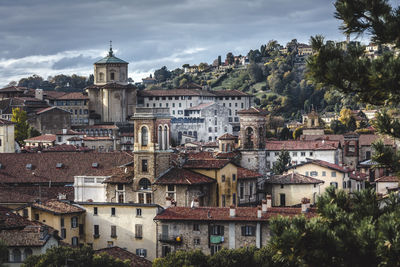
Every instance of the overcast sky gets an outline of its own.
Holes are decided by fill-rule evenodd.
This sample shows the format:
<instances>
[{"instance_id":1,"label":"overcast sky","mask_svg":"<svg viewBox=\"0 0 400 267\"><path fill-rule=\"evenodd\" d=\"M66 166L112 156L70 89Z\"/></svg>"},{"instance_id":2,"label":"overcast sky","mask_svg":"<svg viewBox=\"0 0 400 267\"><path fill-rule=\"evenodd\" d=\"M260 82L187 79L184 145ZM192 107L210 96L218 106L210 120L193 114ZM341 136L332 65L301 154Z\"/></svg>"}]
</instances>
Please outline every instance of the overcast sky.
<instances>
[{"instance_id":1,"label":"overcast sky","mask_svg":"<svg viewBox=\"0 0 400 267\"><path fill-rule=\"evenodd\" d=\"M4 86L13 80L17 81L21 78L36 74L45 78L59 74L77 74L87 76L93 72L93 62L106 55L111 39L116 56L129 62L129 74L135 81L139 81L153 71L165 65L171 70L186 63L195 64L202 62L211 63L219 54L224 58L227 52L244 55L251 49L256 49L273 38L283 45L295 38L301 42L308 42L310 35L323 34L327 39L340 40L345 39L338 29L339 23L333 16L334 9L332 0L110 0L106 1L94 0L0 0L0 16L2 20L0 27L0 87Z\"/></svg>"}]
</instances>

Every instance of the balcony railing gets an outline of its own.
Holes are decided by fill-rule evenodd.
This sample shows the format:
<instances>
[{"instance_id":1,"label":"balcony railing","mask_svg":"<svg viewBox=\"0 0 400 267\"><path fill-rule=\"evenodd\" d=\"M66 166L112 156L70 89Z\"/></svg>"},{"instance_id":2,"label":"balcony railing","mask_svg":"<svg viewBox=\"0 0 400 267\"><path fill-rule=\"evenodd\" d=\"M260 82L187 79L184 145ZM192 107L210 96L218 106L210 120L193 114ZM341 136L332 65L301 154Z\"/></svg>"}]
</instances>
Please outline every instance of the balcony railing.
<instances>
[{"instance_id":1,"label":"balcony railing","mask_svg":"<svg viewBox=\"0 0 400 267\"><path fill-rule=\"evenodd\" d=\"M160 242L169 243L177 244L181 244L183 240L181 235L170 235L160 234L158 239Z\"/></svg>"}]
</instances>

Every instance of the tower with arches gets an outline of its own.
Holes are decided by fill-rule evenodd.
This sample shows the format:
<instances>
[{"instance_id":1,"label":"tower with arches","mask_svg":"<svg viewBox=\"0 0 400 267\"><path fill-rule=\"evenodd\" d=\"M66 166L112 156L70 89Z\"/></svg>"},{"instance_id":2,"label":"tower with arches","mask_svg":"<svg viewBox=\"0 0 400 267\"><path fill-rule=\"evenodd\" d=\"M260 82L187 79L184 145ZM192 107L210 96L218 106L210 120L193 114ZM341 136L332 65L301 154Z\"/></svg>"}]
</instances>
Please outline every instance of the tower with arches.
<instances>
[{"instance_id":1,"label":"tower with arches","mask_svg":"<svg viewBox=\"0 0 400 267\"><path fill-rule=\"evenodd\" d=\"M156 177L170 168L171 154L172 150L170 148L170 117L168 108L137 108L135 113L131 118L134 125L134 175L133 188L137 195L137 202L142 203L152 203L153 201L151 184L153 184Z\"/></svg>"}]
</instances>

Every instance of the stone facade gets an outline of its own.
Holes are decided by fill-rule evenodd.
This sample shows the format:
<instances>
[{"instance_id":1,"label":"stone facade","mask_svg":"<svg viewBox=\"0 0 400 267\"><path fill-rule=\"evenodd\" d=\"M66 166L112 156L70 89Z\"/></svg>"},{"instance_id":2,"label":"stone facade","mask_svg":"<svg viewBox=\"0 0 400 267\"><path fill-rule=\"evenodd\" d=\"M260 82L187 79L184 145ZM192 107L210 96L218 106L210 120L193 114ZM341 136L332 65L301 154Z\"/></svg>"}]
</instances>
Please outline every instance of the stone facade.
<instances>
[{"instance_id":1,"label":"stone facade","mask_svg":"<svg viewBox=\"0 0 400 267\"><path fill-rule=\"evenodd\" d=\"M61 129L71 129L71 116L70 112L65 111L56 107L50 107L38 112L37 112L35 116L28 116L28 122L31 126L35 128L43 134L54 134Z\"/></svg>"},{"instance_id":2,"label":"stone facade","mask_svg":"<svg viewBox=\"0 0 400 267\"><path fill-rule=\"evenodd\" d=\"M6 120L0 119L0 153L14 153L15 151L15 137L14 130L15 126L14 123Z\"/></svg>"}]
</instances>

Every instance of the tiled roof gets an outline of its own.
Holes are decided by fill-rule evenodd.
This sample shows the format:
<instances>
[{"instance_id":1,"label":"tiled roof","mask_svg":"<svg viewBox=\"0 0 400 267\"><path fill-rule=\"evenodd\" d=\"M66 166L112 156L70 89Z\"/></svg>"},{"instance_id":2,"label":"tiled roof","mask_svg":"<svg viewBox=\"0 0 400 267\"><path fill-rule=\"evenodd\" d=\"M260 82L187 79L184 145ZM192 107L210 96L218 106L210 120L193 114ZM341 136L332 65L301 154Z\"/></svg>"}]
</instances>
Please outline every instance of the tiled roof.
<instances>
[{"instance_id":1,"label":"tiled roof","mask_svg":"<svg viewBox=\"0 0 400 267\"><path fill-rule=\"evenodd\" d=\"M153 97L160 96L210 96L215 96L214 94L209 91L202 90L196 89L177 89L165 90L159 89L157 90L142 90L137 92L138 97L139 96L148 97L155 96Z\"/></svg>"},{"instance_id":2,"label":"tiled roof","mask_svg":"<svg viewBox=\"0 0 400 267\"><path fill-rule=\"evenodd\" d=\"M211 102L207 103L203 103L199 105L188 108L185 110L200 110L207 107L211 106L215 104L215 102Z\"/></svg>"},{"instance_id":3,"label":"tiled roof","mask_svg":"<svg viewBox=\"0 0 400 267\"><path fill-rule=\"evenodd\" d=\"M152 262L142 257L136 255L126 250L116 246L112 247L111 247L100 249L95 251L95 254L105 253L113 257L114 258L122 260L130 260L131 264L131 267L150 267L152 266Z\"/></svg>"},{"instance_id":4,"label":"tiled roof","mask_svg":"<svg viewBox=\"0 0 400 267\"><path fill-rule=\"evenodd\" d=\"M23 229L8 230L4 230L0 231L0 239L4 240L8 247L40 247L45 245L52 235L56 235L56 232L49 227L43 225L37 224L38 225L32 224L27 226ZM40 231L46 229L47 229L45 233ZM58 239L58 235L56 238Z\"/></svg>"},{"instance_id":5,"label":"tiled roof","mask_svg":"<svg viewBox=\"0 0 400 267\"><path fill-rule=\"evenodd\" d=\"M13 122L8 120L2 119L0 119L0 125L12 125L16 123Z\"/></svg>"},{"instance_id":6,"label":"tiled roof","mask_svg":"<svg viewBox=\"0 0 400 267\"><path fill-rule=\"evenodd\" d=\"M267 115L267 112L265 110L253 107L251 107L251 108L238 111L238 114L245 115L258 115L262 116Z\"/></svg>"},{"instance_id":7,"label":"tiled roof","mask_svg":"<svg viewBox=\"0 0 400 267\"><path fill-rule=\"evenodd\" d=\"M76 146L75 145L61 144L62 145L57 145L43 149L42 152L88 152L92 150L88 147Z\"/></svg>"},{"instance_id":8,"label":"tiled roof","mask_svg":"<svg viewBox=\"0 0 400 267\"><path fill-rule=\"evenodd\" d=\"M363 181L367 180L368 176L366 173L362 173L357 171L354 171L349 174L349 178L355 180L359 181Z\"/></svg>"},{"instance_id":9,"label":"tiled roof","mask_svg":"<svg viewBox=\"0 0 400 267\"><path fill-rule=\"evenodd\" d=\"M281 208L273 207L268 209L267 212L263 213L261 218L257 218L257 207L236 207L236 217L230 217L230 208L208 207L199 207L195 208L185 207L177 207L173 206L164 210L153 219L158 220L185 221L267 221L270 219L279 215L284 216L290 216L290 217L301 214L301 208L293 208L279 207ZM312 210L304 214L308 217L316 216L315 212Z\"/></svg>"},{"instance_id":10,"label":"tiled roof","mask_svg":"<svg viewBox=\"0 0 400 267\"><path fill-rule=\"evenodd\" d=\"M238 179L251 179L263 177L260 173L241 167L238 167L237 170L237 175Z\"/></svg>"},{"instance_id":11,"label":"tiled roof","mask_svg":"<svg viewBox=\"0 0 400 267\"><path fill-rule=\"evenodd\" d=\"M68 93L64 92L56 91L43 91L43 94L46 99L51 99L53 100L58 98Z\"/></svg>"},{"instance_id":12,"label":"tiled roof","mask_svg":"<svg viewBox=\"0 0 400 267\"><path fill-rule=\"evenodd\" d=\"M324 183L324 181L307 176L292 172L292 173L287 174L283 175L275 175L265 181L266 183L273 184L315 184Z\"/></svg>"},{"instance_id":13,"label":"tiled roof","mask_svg":"<svg viewBox=\"0 0 400 267\"><path fill-rule=\"evenodd\" d=\"M375 182L398 182L400 181L399 177L395 176L385 176L375 179Z\"/></svg>"},{"instance_id":14,"label":"tiled roof","mask_svg":"<svg viewBox=\"0 0 400 267\"><path fill-rule=\"evenodd\" d=\"M37 114L41 114L49 111L54 110L56 109L66 113L70 113L69 112L59 108L55 106L51 106L53 107L49 107L42 109L41 109L35 113Z\"/></svg>"},{"instance_id":15,"label":"tiled roof","mask_svg":"<svg viewBox=\"0 0 400 267\"><path fill-rule=\"evenodd\" d=\"M104 183L117 184L129 184L133 182L134 170L133 163L132 166L116 167L112 169L108 170L108 172L104 172L103 175L106 176L111 176L104 181Z\"/></svg>"},{"instance_id":16,"label":"tiled roof","mask_svg":"<svg viewBox=\"0 0 400 267\"><path fill-rule=\"evenodd\" d=\"M233 159L240 156L240 151L234 150L236 151L226 152L220 152L215 155L215 158L220 159Z\"/></svg>"},{"instance_id":17,"label":"tiled roof","mask_svg":"<svg viewBox=\"0 0 400 267\"><path fill-rule=\"evenodd\" d=\"M200 159L198 160L189 160L185 163L183 167L185 168L198 169L220 169L227 165L227 164L231 162L229 159Z\"/></svg>"},{"instance_id":18,"label":"tiled roof","mask_svg":"<svg viewBox=\"0 0 400 267\"><path fill-rule=\"evenodd\" d=\"M213 159L213 152L205 151L201 151L197 152L191 152L187 153L187 159L190 160L194 160L209 159Z\"/></svg>"},{"instance_id":19,"label":"tiled roof","mask_svg":"<svg viewBox=\"0 0 400 267\"><path fill-rule=\"evenodd\" d=\"M42 135L34 137L27 139L23 140L26 142L55 142L56 138L56 135L52 134L46 134Z\"/></svg>"},{"instance_id":20,"label":"tiled roof","mask_svg":"<svg viewBox=\"0 0 400 267\"><path fill-rule=\"evenodd\" d=\"M129 63L125 61L116 57L113 54L113 52L110 48L109 54L107 54L107 56L101 59L94 63L95 64L110 64L114 63L121 64L127 64Z\"/></svg>"},{"instance_id":21,"label":"tiled roof","mask_svg":"<svg viewBox=\"0 0 400 267\"><path fill-rule=\"evenodd\" d=\"M56 99L58 100L82 100L89 99L88 96L87 96L80 92L73 92L62 95Z\"/></svg>"},{"instance_id":22,"label":"tiled roof","mask_svg":"<svg viewBox=\"0 0 400 267\"><path fill-rule=\"evenodd\" d=\"M382 136L370 134L361 134L359 137L359 145L362 146L369 146L374 142L379 139L383 139L382 140L385 145L389 145L391 146L395 145L395 143L393 139L387 136Z\"/></svg>"},{"instance_id":23,"label":"tiled roof","mask_svg":"<svg viewBox=\"0 0 400 267\"><path fill-rule=\"evenodd\" d=\"M155 181L155 184L168 185L166 184L191 185L213 183L216 181L215 180L204 175L185 169L174 167L160 177Z\"/></svg>"},{"instance_id":24,"label":"tiled roof","mask_svg":"<svg viewBox=\"0 0 400 267\"><path fill-rule=\"evenodd\" d=\"M12 212L11 209L5 208L7 207L0 206L0 230L18 229L22 229L26 226L30 224L30 221L19 215Z\"/></svg>"},{"instance_id":25,"label":"tiled roof","mask_svg":"<svg viewBox=\"0 0 400 267\"><path fill-rule=\"evenodd\" d=\"M38 200L44 201L56 198L61 194L65 195L67 200L74 201L74 188L71 186L57 186L51 185L49 188L49 185L45 186L34 185L30 186L14 186L0 185L0 203L4 204L17 203L32 203Z\"/></svg>"},{"instance_id":26,"label":"tiled roof","mask_svg":"<svg viewBox=\"0 0 400 267\"><path fill-rule=\"evenodd\" d=\"M75 137L71 137L66 140L68 141L80 141L83 139L81 137L73 136Z\"/></svg>"},{"instance_id":27,"label":"tiled roof","mask_svg":"<svg viewBox=\"0 0 400 267\"><path fill-rule=\"evenodd\" d=\"M128 163L132 161L133 157L127 153L123 152L110 152L106 153L94 152L89 152L85 153L79 152L48 152L44 153L0 153L0 162L3 166L0 170L0 183L34 183L38 182L53 183L74 183L74 176L81 175L89 175L93 173L97 170L103 170L108 169ZM92 163L97 163L100 165L96 168L92 167ZM64 165L60 168L56 168L57 163L61 163ZM32 164L32 169L27 169L27 164Z\"/></svg>"},{"instance_id":28,"label":"tiled roof","mask_svg":"<svg viewBox=\"0 0 400 267\"><path fill-rule=\"evenodd\" d=\"M226 133L224 134L219 137L218 136L218 140L236 140L238 137L228 133Z\"/></svg>"},{"instance_id":29,"label":"tiled roof","mask_svg":"<svg viewBox=\"0 0 400 267\"><path fill-rule=\"evenodd\" d=\"M78 213L82 213L86 211L84 209L69 203L65 201L55 200L57 199L51 199L53 200L48 200L44 202L40 203L33 203L31 206L34 208L42 210L53 213L57 215L68 214Z\"/></svg>"},{"instance_id":30,"label":"tiled roof","mask_svg":"<svg viewBox=\"0 0 400 267\"><path fill-rule=\"evenodd\" d=\"M0 93L5 92L22 92L28 89L27 87L15 86L7 86L9 87L5 87L0 89Z\"/></svg>"},{"instance_id":31,"label":"tiled roof","mask_svg":"<svg viewBox=\"0 0 400 267\"><path fill-rule=\"evenodd\" d=\"M286 141L267 141L266 144L266 150L273 151L279 151L283 149L291 151L294 150L336 150L339 146L339 142L337 141L317 141L290 140Z\"/></svg>"},{"instance_id":32,"label":"tiled roof","mask_svg":"<svg viewBox=\"0 0 400 267\"><path fill-rule=\"evenodd\" d=\"M314 164L334 170L346 173L351 172L351 170L347 168L335 164L320 160L309 160L306 162L302 163L289 167L289 169L294 168L298 167L296 166L301 166L309 164Z\"/></svg>"}]
</instances>

